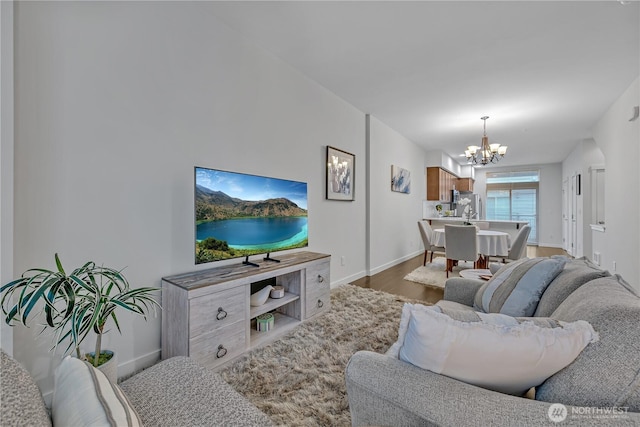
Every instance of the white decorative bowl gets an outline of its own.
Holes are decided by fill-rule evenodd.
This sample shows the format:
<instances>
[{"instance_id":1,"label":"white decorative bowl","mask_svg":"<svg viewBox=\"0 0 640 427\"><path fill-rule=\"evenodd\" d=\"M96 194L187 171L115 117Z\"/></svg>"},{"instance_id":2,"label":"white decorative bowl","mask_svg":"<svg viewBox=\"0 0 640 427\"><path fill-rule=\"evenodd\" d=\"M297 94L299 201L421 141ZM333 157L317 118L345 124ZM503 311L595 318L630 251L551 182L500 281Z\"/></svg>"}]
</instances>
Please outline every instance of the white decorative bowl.
<instances>
[{"instance_id":1,"label":"white decorative bowl","mask_svg":"<svg viewBox=\"0 0 640 427\"><path fill-rule=\"evenodd\" d=\"M269 297L270 293L273 288L271 285L267 285L267 286L260 290L250 296L250 305L255 307L263 305Z\"/></svg>"}]
</instances>

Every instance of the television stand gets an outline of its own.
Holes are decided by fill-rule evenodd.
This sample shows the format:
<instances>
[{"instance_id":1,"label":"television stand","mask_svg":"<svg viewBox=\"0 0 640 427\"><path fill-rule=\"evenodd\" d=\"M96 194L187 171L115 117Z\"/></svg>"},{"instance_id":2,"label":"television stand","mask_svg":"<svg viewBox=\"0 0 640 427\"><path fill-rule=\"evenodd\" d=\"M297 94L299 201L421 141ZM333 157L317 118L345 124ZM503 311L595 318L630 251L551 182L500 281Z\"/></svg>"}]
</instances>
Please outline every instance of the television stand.
<instances>
[{"instance_id":1,"label":"television stand","mask_svg":"<svg viewBox=\"0 0 640 427\"><path fill-rule=\"evenodd\" d=\"M279 259L275 259L270 257L270 253L267 253L266 257L263 258L264 261L269 261L273 262L280 263L280 261Z\"/></svg>"},{"instance_id":2,"label":"television stand","mask_svg":"<svg viewBox=\"0 0 640 427\"><path fill-rule=\"evenodd\" d=\"M260 267L259 264L249 261L249 256L247 255L245 259L242 263L243 265L247 265L256 267Z\"/></svg>"},{"instance_id":3,"label":"television stand","mask_svg":"<svg viewBox=\"0 0 640 427\"><path fill-rule=\"evenodd\" d=\"M249 350L254 349L279 338L303 322L327 312L331 309L330 292L330 255L311 252L297 252L279 255L280 263L258 261L259 269L237 263L162 278L162 359L180 355L191 357L207 367L218 368ZM252 285L260 285L267 282L284 287L284 296L278 299L270 298L262 305L256 307L249 304ZM267 331L258 331L256 326L259 315L271 313L274 319L273 328Z\"/></svg>"}]
</instances>

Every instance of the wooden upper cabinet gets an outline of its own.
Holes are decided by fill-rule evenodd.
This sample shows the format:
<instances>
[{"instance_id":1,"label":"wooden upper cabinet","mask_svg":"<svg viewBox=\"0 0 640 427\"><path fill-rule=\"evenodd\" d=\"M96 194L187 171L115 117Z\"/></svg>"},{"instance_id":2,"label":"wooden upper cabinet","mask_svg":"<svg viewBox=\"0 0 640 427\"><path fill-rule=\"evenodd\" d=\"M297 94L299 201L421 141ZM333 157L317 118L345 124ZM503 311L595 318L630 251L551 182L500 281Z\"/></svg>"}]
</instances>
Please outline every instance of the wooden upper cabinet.
<instances>
[{"instance_id":1,"label":"wooden upper cabinet","mask_svg":"<svg viewBox=\"0 0 640 427\"><path fill-rule=\"evenodd\" d=\"M450 178L449 174L445 171L444 170L440 170L440 181L439 186L440 200L446 202L450 202L450 197L448 197L447 193L447 189L450 185Z\"/></svg>"},{"instance_id":2,"label":"wooden upper cabinet","mask_svg":"<svg viewBox=\"0 0 640 427\"><path fill-rule=\"evenodd\" d=\"M440 201L440 168L432 167L427 167L427 180L426 184L427 190L427 200Z\"/></svg>"},{"instance_id":3,"label":"wooden upper cabinet","mask_svg":"<svg viewBox=\"0 0 640 427\"><path fill-rule=\"evenodd\" d=\"M457 187L456 185L457 190L462 191L473 191L474 184L474 180L471 178L458 178L457 181Z\"/></svg>"},{"instance_id":4,"label":"wooden upper cabinet","mask_svg":"<svg viewBox=\"0 0 640 427\"><path fill-rule=\"evenodd\" d=\"M451 202L451 190L457 187L458 177L447 171L437 167L427 167L427 200L434 201L439 201L447 203Z\"/></svg>"}]
</instances>

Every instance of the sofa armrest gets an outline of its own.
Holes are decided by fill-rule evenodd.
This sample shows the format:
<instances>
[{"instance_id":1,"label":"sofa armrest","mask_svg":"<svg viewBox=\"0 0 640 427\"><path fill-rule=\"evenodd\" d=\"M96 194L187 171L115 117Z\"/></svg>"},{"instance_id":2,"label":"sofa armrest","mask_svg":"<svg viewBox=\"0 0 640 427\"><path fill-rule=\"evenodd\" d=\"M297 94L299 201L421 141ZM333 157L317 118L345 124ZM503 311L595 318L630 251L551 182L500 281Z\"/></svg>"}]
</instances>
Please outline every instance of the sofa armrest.
<instances>
[{"instance_id":1,"label":"sofa armrest","mask_svg":"<svg viewBox=\"0 0 640 427\"><path fill-rule=\"evenodd\" d=\"M475 296L477 291L485 282L481 280L455 277L457 278L451 278L446 281L444 291L444 300L453 301L472 307Z\"/></svg>"},{"instance_id":2,"label":"sofa armrest","mask_svg":"<svg viewBox=\"0 0 640 427\"><path fill-rule=\"evenodd\" d=\"M212 426L216 425L253 426L262 426L273 425L268 417L225 382L220 375L198 364L194 360L187 357L178 356L163 361L141 372L121 383L121 387L140 416L144 425L175 427L176 426Z\"/></svg>"},{"instance_id":3,"label":"sofa armrest","mask_svg":"<svg viewBox=\"0 0 640 427\"><path fill-rule=\"evenodd\" d=\"M422 369L388 356L366 351L359 351L352 356L346 368L346 381L349 403L353 426L374 425L412 426L422 425L453 426L489 424L495 426L536 426L553 424L548 415L550 403L508 395L480 388ZM579 425L602 425L602 419L578 419ZM640 419L640 413L625 414L627 424L631 425ZM569 413L567 421L571 421L571 407L567 406ZM611 420L617 422L624 420Z\"/></svg>"}]
</instances>

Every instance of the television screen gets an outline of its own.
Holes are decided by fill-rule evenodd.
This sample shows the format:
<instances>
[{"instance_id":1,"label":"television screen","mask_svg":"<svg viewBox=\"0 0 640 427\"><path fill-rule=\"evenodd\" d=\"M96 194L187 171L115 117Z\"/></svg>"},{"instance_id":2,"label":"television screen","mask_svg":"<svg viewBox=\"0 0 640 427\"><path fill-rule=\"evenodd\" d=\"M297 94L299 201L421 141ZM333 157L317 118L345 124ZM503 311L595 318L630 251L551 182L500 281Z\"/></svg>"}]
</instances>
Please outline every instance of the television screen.
<instances>
[{"instance_id":1,"label":"television screen","mask_svg":"<svg viewBox=\"0 0 640 427\"><path fill-rule=\"evenodd\" d=\"M307 183L267 177L196 167L195 173L195 260L197 264L241 257L245 257L247 263L249 255L262 254L308 246L307 207Z\"/></svg>"}]
</instances>

